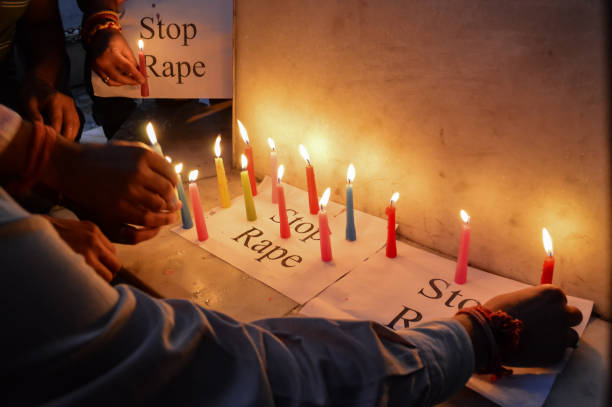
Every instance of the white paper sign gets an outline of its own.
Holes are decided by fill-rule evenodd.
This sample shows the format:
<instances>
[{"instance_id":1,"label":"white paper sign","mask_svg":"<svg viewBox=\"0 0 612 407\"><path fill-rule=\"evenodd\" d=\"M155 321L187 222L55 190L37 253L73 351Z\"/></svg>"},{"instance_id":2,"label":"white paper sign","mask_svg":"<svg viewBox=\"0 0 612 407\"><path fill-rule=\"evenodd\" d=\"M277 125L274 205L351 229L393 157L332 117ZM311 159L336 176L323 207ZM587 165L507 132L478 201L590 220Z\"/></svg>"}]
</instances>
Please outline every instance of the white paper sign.
<instances>
[{"instance_id":1,"label":"white paper sign","mask_svg":"<svg viewBox=\"0 0 612 407\"><path fill-rule=\"evenodd\" d=\"M271 204L271 182L267 176L258 187L258 194L255 198L257 221L247 222L243 196L233 198L231 207L226 209L218 208L206 214L206 220L209 237L205 242L198 242L195 227L186 231L180 227L173 229L175 233L196 244L301 304L305 302L327 287L347 272L354 268L383 247L386 241L386 220L369 215L359 211L354 211L357 240L352 242L345 240L345 207L330 201L327 208L330 229L333 260L326 263L321 260L318 226L318 215L309 215L307 192L284 183L284 190L291 235L288 239L281 238L278 220L278 204Z\"/></svg>"},{"instance_id":2,"label":"white paper sign","mask_svg":"<svg viewBox=\"0 0 612 407\"><path fill-rule=\"evenodd\" d=\"M232 98L233 8L233 0L125 0L124 5L125 11L120 20L124 36L138 62L138 40L143 39L150 98ZM92 71L92 83L95 95L103 97L121 96L141 99L140 86L107 86L97 74Z\"/></svg>"},{"instance_id":3,"label":"white paper sign","mask_svg":"<svg viewBox=\"0 0 612 407\"><path fill-rule=\"evenodd\" d=\"M398 242L398 258L388 259L383 252L377 254L303 306L301 313L310 316L331 318L372 320L393 328L411 327L419 323L435 319L452 317L462 306L470 307L485 302L493 296L524 288L528 285L469 267L467 282L463 285L454 284L455 262L417 248ZM566 359L554 367L546 368L514 368L514 375L493 383L485 376L474 375L468 383L469 387L502 406L513 406L538 407L543 404L558 374L564 367L571 352L569 349ZM584 320L576 329L581 336L592 311L593 301L568 296L568 302L582 310Z\"/></svg>"}]
</instances>

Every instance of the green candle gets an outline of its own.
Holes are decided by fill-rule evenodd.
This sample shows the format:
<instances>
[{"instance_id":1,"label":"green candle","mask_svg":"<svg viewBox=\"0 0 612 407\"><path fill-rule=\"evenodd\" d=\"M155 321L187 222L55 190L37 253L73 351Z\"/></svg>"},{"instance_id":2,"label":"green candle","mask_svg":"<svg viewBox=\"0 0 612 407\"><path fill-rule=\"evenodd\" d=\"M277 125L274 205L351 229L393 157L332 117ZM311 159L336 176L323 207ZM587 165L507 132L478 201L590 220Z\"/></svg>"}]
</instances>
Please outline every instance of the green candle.
<instances>
[{"instance_id":1,"label":"green candle","mask_svg":"<svg viewBox=\"0 0 612 407\"><path fill-rule=\"evenodd\" d=\"M243 189L245 205L246 213L248 221L253 221L257 219L256 211L252 194L250 181L248 171L246 170L248 162L246 157L243 153L241 156L242 171L241 174L241 180Z\"/></svg>"}]
</instances>

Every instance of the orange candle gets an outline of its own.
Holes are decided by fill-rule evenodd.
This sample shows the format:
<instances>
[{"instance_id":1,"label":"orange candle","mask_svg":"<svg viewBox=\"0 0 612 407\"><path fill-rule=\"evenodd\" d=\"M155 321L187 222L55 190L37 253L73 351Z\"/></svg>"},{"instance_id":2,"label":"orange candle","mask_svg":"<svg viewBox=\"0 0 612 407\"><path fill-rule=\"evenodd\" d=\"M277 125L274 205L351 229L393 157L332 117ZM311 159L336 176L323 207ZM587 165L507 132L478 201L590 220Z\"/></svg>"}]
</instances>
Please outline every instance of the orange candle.
<instances>
[{"instance_id":1,"label":"orange candle","mask_svg":"<svg viewBox=\"0 0 612 407\"><path fill-rule=\"evenodd\" d=\"M551 237L549 233L546 228L542 229L543 244L547 255L544 261L542 270L541 279L541 284L552 284L553 274L555 262L553 254L553 246Z\"/></svg>"},{"instance_id":2,"label":"orange candle","mask_svg":"<svg viewBox=\"0 0 612 407\"><path fill-rule=\"evenodd\" d=\"M314 174L314 170L311 164L309 155L305 147L300 143L299 148L300 153L305 160L307 164L306 168L307 186L308 190L309 204L310 213L314 215L318 213L319 209L315 178Z\"/></svg>"}]
</instances>

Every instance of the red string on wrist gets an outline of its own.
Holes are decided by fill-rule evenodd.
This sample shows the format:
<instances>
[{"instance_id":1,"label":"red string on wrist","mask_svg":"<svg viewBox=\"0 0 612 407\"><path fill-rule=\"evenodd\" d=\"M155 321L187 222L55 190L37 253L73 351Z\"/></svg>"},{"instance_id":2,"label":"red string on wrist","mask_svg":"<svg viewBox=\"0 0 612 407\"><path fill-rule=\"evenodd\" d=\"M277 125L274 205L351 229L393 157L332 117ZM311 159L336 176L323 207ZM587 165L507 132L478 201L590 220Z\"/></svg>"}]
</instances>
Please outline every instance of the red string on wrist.
<instances>
[{"instance_id":1,"label":"red string on wrist","mask_svg":"<svg viewBox=\"0 0 612 407\"><path fill-rule=\"evenodd\" d=\"M520 336L524 326L523 322L500 310L494 312L483 306L480 305L475 307L465 308L458 311L457 314L465 314L469 316L478 323L484 333L488 343L488 351L487 365L483 368L481 368L476 372L485 374L492 373L491 381L495 381L504 376L512 375L512 370L503 367L501 361L503 356L505 357L517 349L519 344Z\"/></svg>"}]
</instances>

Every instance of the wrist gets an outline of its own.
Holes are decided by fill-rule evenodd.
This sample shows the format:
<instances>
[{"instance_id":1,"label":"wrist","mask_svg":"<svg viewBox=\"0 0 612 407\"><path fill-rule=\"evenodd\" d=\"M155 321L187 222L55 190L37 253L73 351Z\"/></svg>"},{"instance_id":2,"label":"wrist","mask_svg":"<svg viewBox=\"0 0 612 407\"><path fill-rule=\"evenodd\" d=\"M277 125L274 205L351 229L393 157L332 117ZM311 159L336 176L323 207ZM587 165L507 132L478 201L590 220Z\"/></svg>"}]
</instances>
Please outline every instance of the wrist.
<instances>
[{"instance_id":1,"label":"wrist","mask_svg":"<svg viewBox=\"0 0 612 407\"><path fill-rule=\"evenodd\" d=\"M50 160L42 179L43 183L55 191L60 192L66 192L67 186L67 182L70 178L71 173L79 156L82 146L76 143L69 142L58 136L55 140L55 144L51 152Z\"/></svg>"},{"instance_id":2,"label":"wrist","mask_svg":"<svg viewBox=\"0 0 612 407\"><path fill-rule=\"evenodd\" d=\"M475 369L477 371L484 369L489 363L489 350L486 335L484 331L474 318L466 314L456 314L453 318L461 324L467 332L470 338L474 355Z\"/></svg>"}]
</instances>

